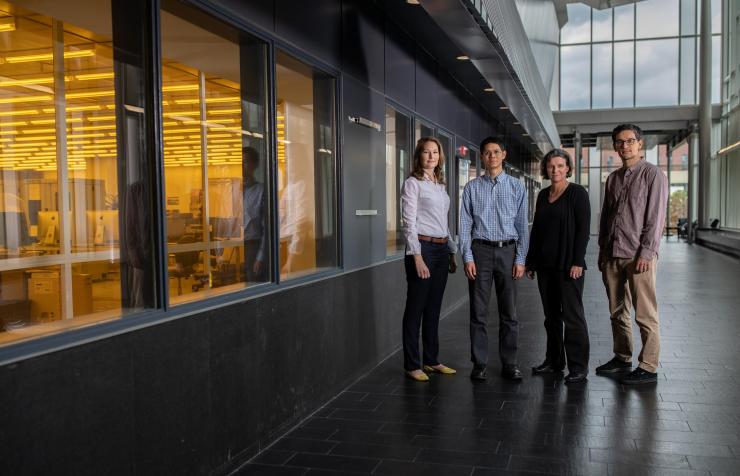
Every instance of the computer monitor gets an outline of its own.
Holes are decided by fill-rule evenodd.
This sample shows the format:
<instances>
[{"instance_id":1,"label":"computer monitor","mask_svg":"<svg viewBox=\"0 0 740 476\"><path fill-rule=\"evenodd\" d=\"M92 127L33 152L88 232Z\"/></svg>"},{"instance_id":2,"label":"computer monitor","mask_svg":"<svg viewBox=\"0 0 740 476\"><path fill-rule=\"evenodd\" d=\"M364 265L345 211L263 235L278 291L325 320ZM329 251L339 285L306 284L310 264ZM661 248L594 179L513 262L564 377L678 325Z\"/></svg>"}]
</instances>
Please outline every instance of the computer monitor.
<instances>
[{"instance_id":1,"label":"computer monitor","mask_svg":"<svg viewBox=\"0 0 740 476\"><path fill-rule=\"evenodd\" d=\"M56 211L39 211L37 217L38 226L37 229L37 240L40 244L47 245L55 245L60 243L60 230L59 213Z\"/></svg>"},{"instance_id":2,"label":"computer monitor","mask_svg":"<svg viewBox=\"0 0 740 476\"><path fill-rule=\"evenodd\" d=\"M186 227L192 219L190 219L181 215L175 215L167 218L167 236L168 242L177 242L180 237L185 234Z\"/></svg>"},{"instance_id":3,"label":"computer monitor","mask_svg":"<svg viewBox=\"0 0 740 476\"><path fill-rule=\"evenodd\" d=\"M119 239L119 231L118 210L94 210L90 211L86 211L87 225L87 235L88 243L98 245L103 245L107 244L118 243Z\"/></svg>"},{"instance_id":4,"label":"computer monitor","mask_svg":"<svg viewBox=\"0 0 740 476\"><path fill-rule=\"evenodd\" d=\"M32 240L29 233L27 218L24 212L14 211L8 211L4 212L0 212L0 246L9 249L16 249L25 245L31 244Z\"/></svg>"}]
</instances>

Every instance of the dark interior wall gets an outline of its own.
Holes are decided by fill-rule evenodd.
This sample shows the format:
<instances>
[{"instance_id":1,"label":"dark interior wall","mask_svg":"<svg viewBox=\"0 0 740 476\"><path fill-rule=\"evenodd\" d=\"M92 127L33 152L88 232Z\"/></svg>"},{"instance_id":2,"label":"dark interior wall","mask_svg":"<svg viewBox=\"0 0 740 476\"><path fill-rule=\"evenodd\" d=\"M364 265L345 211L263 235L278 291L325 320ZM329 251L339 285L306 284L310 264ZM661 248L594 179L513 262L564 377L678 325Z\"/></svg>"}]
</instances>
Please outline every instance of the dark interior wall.
<instances>
[{"instance_id":1,"label":"dark interior wall","mask_svg":"<svg viewBox=\"0 0 740 476\"><path fill-rule=\"evenodd\" d=\"M342 106L339 118L344 267L351 272L142 329L0 367L0 449L0 474L195 474L222 473L246 459L380 361L400 345L400 325L406 289L402 260L385 261L385 213L375 217L356 217L355 209L385 209L385 133L349 123L347 116L356 114L383 125L386 97L476 144L489 128L471 96L439 68L438 64L373 2L328 0L311 2L216 0L210 3L228 16L248 24L341 71ZM449 282L445 298L445 310L467 298L466 281L459 272Z\"/></svg>"}]
</instances>

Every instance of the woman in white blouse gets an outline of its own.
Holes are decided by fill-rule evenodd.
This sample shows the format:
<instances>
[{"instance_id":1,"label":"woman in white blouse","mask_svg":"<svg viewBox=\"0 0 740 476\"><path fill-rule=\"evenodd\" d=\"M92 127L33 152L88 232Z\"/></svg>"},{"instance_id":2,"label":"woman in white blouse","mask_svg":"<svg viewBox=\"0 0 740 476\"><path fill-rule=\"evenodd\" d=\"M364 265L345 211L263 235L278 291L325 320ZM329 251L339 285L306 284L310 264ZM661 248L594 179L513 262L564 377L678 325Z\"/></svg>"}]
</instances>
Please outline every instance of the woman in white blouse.
<instances>
[{"instance_id":1,"label":"woman in white blouse","mask_svg":"<svg viewBox=\"0 0 740 476\"><path fill-rule=\"evenodd\" d=\"M445 159L440 143L436 138L425 137L418 140L414 153L411 175L404 182L401 203L406 245L405 268L408 286L406 305L403 320L404 367L408 377L418 381L429 381L428 373L454 374L456 371L440 363L438 359L439 344L438 325L442 300L447 280L447 273L456 271L455 257L456 245L449 232L448 215L450 200L446 190L443 173ZM420 358L419 340L420 327L424 358Z\"/></svg>"}]
</instances>

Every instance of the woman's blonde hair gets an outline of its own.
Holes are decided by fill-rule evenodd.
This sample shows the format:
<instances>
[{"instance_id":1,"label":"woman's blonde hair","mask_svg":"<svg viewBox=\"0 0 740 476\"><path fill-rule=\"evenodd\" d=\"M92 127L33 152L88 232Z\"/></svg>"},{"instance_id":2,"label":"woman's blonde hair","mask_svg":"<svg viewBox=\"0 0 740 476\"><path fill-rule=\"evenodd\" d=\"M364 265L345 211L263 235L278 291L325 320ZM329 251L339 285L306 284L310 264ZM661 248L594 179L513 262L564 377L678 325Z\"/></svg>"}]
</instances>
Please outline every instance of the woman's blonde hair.
<instances>
[{"instance_id":1,"label":"woman's blonde hair","mask_svg":"<svg viewBox=\"0 0 740 476\"><path fill-rule=\"evenodd\" d=\"M434 175L437 182L444 185L445 184L444 173L445 155L440 141L434 137L422 137L417 142L413 155L412 170L410 175L420 180L424 180L424 171L421 159L421 153L425 144L428 142L432 142L437 145L439 153L439 161L434 170Z\"/></svg>"}]
</instances>

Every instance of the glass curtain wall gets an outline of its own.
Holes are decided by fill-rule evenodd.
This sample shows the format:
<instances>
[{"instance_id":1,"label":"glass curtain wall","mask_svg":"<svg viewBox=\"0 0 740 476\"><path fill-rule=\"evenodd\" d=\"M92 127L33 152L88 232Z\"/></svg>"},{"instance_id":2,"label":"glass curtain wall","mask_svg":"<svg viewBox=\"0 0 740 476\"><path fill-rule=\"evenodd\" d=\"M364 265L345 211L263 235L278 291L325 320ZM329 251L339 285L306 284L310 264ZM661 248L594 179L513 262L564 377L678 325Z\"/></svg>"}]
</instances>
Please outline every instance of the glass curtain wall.
<instances>
[{"instance_id":1,"label":"glass curtain wall","mask_svg":"<svg viewBox=\"0 0 740 476\"><path fill-rule=\"evenodd\" d=\"M266 74L265 45L235 30L173 2L165 1L161 14L162 77L165 195L170 304L178 304L211 295L243 288L270 280L269 222L268 217L266 117Z\"/></svg>"},{"instance_id":2,"label":"glass curtain wall","mask_svg":"<svg viewBox=\"0 0 740 476\"><path fill-rule=\"evenodd\" d=\"M559 110L605 109L627 107L645 107L696 104L697 98L699 57L698 52L699 19L697 0L646 0L636 3L598 10L580 3L567 4L568 22L560 31L560 76ZM722 0L712 0L712 103L720 102L720 56L722 25L721 18Z\"/></svg>"},{"instance_id":3,"label":"glass curtain wall","mask_svg":"<svg viewBox=\"0 0 740 476\"><path fill-rule=\"evenodd\" d=\"M140 2L78 0L73 2L0 2L0 226L0 344L105 321L156 305L154 282L154 238L151 215L152 179L144 117L144 73L141 28L134 34L119 25L141 20L142 6Z\"/></svg>"}]
</instances>

